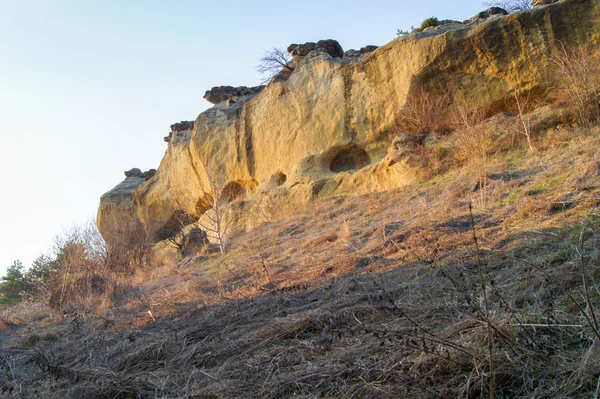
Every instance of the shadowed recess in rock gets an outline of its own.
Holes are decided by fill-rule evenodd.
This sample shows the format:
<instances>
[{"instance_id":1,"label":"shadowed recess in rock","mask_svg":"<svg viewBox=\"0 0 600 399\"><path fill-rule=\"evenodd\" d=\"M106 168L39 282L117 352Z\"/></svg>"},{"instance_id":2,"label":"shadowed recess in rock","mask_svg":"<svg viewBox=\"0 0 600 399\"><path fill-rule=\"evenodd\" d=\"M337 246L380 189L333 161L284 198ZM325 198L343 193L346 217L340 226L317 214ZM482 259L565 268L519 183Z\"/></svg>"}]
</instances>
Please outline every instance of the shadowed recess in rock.
<instances>
[{"instance_id":1,"label":"shadowed recess in rock","mask_svg":"<svg viewBox=\"0 0 600 399\"><path fill-rule=\"evenodd\" d=\"M357 170L371 163L370 157L365 150L358 146L354 146L350 146L342 147L337 150L331 160L330 167L331 172L338 173L346 171Z\"/></svg>"}]
</instances>

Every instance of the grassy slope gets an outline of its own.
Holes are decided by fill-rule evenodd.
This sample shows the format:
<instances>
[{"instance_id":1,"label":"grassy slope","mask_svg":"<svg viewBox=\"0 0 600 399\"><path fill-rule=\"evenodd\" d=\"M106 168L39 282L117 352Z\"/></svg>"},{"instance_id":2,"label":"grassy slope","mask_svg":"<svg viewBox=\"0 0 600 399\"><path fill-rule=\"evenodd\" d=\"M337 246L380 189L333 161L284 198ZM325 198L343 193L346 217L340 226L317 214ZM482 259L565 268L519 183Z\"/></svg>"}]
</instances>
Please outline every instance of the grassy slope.
<instances>
[{"instance_id":1,"label":"grassy slope","mask_svg":"<svg viewBox=\"0 0 600 399\"><path fill-rule=\"evenodd\" d=\"M138 272L129 282L132 293L112 302L112 307L101 314L75 314L62 321L35 305L13 309L11 314L27 321L24 326L9 326L0 336L3 360L0 382L4 396L17 396L16 385L29 397L58 398L216 397L231 398L330 397L415 398L478 397L487 395L489 379L487 334L477 260L467 202L475 202L474 218L483 260L493 331L496 397L593 397L600 369L600 350L589 325L567 292L584 307L577 246L581 224L595 204L600 192L598 151L600 138L591 134L581 137L567 130L537 144L542 149L534 155L519 149L496 154L489 161L485 208L473 167L456 168L423 183L382 193L323 200L253 231L233 238L228 255L199 257L173 266ZM591 276L600 281L595 220L592 216L583 254ZM600 308L598 284L592 287L594 303Z\"/></svg>"}]
</instances>

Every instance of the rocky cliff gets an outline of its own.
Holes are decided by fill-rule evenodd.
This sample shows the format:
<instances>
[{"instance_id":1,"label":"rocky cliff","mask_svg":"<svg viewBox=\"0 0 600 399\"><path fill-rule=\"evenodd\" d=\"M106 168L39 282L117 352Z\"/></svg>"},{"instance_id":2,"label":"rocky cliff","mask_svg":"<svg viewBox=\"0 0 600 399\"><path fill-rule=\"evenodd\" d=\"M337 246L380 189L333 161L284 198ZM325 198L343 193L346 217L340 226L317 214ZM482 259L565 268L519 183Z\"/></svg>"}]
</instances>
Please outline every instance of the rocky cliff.
<instances>
[{"instance_id":1,"label":"rocky cliff","mask_svg":"<svg viewBox=\"0 0 600 399\"><path fill-rule=\"evenodd\" d=\"M99 228L105 238L111 235L108 219L117 212L153 231L167 227L184 214L197 220L211 206L213 189L218 187L228 205L229 218L235 218L239 229L249 229L276 213L318 197L389 189L415 181L421 174L420 160L404 142L396 123L397 117L410 98L423 91L452 93L452 97L500 109L515 89L537 93L547 80L552 56L563 46L599 41L600 35L600 3L595 0L563 0L525 12L506 15L495 11L483 13L463 23L450 21L439 26L402 36L381 47L343 53L342 49L329 41L291 46L293 71L273 79L266 87L242 88L215 88L204 96L216 104L198 116L194 123L175 124L168 138L168 148L156 174L148 179L130 177L102 197L98 217Z\"/></svg>"}]
</instances>

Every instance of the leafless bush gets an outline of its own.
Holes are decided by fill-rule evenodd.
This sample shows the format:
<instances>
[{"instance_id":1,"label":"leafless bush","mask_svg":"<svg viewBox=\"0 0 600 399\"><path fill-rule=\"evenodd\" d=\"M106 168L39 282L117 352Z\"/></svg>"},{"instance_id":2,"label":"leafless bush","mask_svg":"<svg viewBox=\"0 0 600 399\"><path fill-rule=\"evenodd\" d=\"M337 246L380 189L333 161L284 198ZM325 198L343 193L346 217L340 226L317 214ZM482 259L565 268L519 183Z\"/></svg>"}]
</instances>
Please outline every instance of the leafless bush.
<instances>
[{"instance_id":1,"label":"leafless bush","mask_svg":"<svg viewBox=\"0 0 600 399\"><path fill-rule=\"evenodd\" d=\"M528 10L532 8L532 0L496 0L494 1L488 1L483 3L484 6L493 7L499 7L505 10L510 13L519 11Z\"/></svg>"},{"instance_id":2,"label":"leafless bush","mask_svg":"<svg viewBox=\"0 0 600 399\"><path fill-rule=\"evenodd\" d=\"M90 223L82 227L75 227L56 237L51 255L38 258L34 264L31 274L35 280L36 297L61 313L72 310L85 312L99 310L110 304L111 299L118 289L119 283L124 277L123 269L115 268L110 256L110 252L99 233L94 223Z\"/></svg>"},{"instance_id":3,"label":"leafless bush","mask_svg":"<svg viewBox=\"0 0 600 399\"><path fill-rule=\"evenodd\" d=\"M168 246L176 249L179 254L183 256L185 244L185 235L186 227L195 222L196 222L196 218L189 214L184 210L182 203L186 201L190 203L194 203L190 196L184 196L177 199L178 203L173 206L171 210L171 215L172 215L166 223L150 223L147 229L155 240L163 241Z\"/></svg>"},{"instance_id":4,"label":"leafless bush","mask_svg":"<svg viewBox=\"0 0 600 399\"><path fill-rule=\"evenodd\" d=\"M281 49L273 47L270 51L265 51L258 64L256 67L257 72L263 76L263 83L267 83L269 81L275 76L281 72L284 71L291 74L295 69L290 65L291 60L291 56L285 51Z\"/></svg>"},{"instance_id":5,"label":"leafless bush","mask_svg":"<svg viewBox=\"0 0 600 399\"><path fill-rule=\"evenodd\" d=\"M591 45L567 49L563 46L561 50L552 61L553 86L557 94L558 99L569 103L575 110L577 122L584 128L600 122L600 108L599 104L600 94L600 63Z\"/></svg>"},{"instance_id":6,"label":"leafless bush","mask_svg":"<svg viewBox=\"0 0 600 399\"><path fill-rule=\"evenodd\" d=\"M408 96L406 103L399 113L396 119L396 128L398 133L409 134L417 138L421 138L427 134L435 131L441 128L446 117L450 101L450 95L446 92L439 93L422 89L416 93Z\"/></svg>"},{"instance_id":7,"label":"leafless bush","mask_svg":"<svg viewBox=\"0 0 600 399\"><path fill-rule=\"evenodd\" d=\"M449 124L455 132L453 137L454 145L454 157L456 161L463 164L467 163L472 165L476 168L477 178L476 191L480 193L479 203L482 207L485 206L487 195L487 183L488 155L492 146L492 130L490 126L486 126L481 123L487 117L487 108L471 104L465 100L456 103L449 118Z\"/></svg>"},{"instance_id":8,"label":"leafless bush","mask_svg":"<svg viewBox=\"0 0 600 399\"><path fill-rule=\"evenodd\" d=\"M140 222L134 217L126 215L119 211L109 211L104 212L102 220L102 230L107 241L105 244L105 257L106 265L111 271L123 273L148 265L151 261L151 254L150 250L152 243L151 237ZM102 240L99 233L95 239Z\"/></svg>"},{"instance_id":9,"label":"leafless bush","mask_svg":"<svg viewBox=\"0 0 600 399\"><path fill-rule=\"evenodd\" d=\"M519 88L517 87L513 90L513 95L510 102L514 104L515 118L515 131L517 135L525 138L530 152L534 152L535 150L532 140L532 125L530 116L528 114L535 108L535 104L531 92L528 92L524 94L519 92Z\"/></svg>"},{"instance_id":10,"label":"leafless bush","mask_svg":"<svg viewBox=\"0 0 600 399\"><path fill-rule=\"evenodd\" d=\"M489 129L480 125L486 119L487 113L487 108L472 104L465 100L456 103L448 118L450 126L454 132L455 150L454 155L457 161L462 163L469 162L476 162L485 161L492 141Z\"/></svg>"},{"instance_id":11,"label":"leafless bush","mask_svg":"<svg viewBox=\"0 0 600 399\"><path fill-rule=\"evenodd\" d=\"M217 243L222 254L226 252L226 246L230 231L231 226L234 220L232 217L226 218L226 211L225 207L227 202L236 198L237 194L234 186L227 184L225 171L221 169L218 170L212 169L205 163L205 168L208 186L208 190L205 194L204 200L210 207L202 216L198 222L199 226L208 233L208 238Z\"/></svg>"}]
</instances>

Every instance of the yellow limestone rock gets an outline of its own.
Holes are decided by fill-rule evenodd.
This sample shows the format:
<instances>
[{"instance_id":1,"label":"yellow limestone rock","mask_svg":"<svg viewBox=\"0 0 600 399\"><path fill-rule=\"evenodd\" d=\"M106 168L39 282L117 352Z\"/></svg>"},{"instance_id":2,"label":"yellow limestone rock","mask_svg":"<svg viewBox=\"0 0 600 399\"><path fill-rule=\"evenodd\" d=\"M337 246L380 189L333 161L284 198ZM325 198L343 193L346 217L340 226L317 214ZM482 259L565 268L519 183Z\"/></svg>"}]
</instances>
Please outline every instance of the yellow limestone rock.
<instances>
[{"instance_id":1,"label":"yellow limestone rock","mask_svg":"<svg viewBox=\"0 0 600 399\"><path fill-rule=\"evenodd\" d=\"M498 16L466 25L457 23L398 38L370 53L357 58L335 58L318 51L294 59L295 70L287 80L275 79L257 94L219 103L198 116L188 139L170 145L155 176L138 187L133 194L137 217L145 227L166 225L176 215L183 212L197 218L210 207L210 182L233 193L228 199L244 198L243 203L232 201L230 216L235 218L239 228L248 229L257 223L257 210L267 198L276 199L279 209L285 209L321 196L384 190L405 185L420 178L419 160L408 152L390 145L399 132L394 121L409 97L425 90L446 92L474 103L501 108L514 89L536 92L547 80L552 57L562 46L598 41L600 30L600 3L593 0L565 0L554 4L504 16Z\"/></svg>"}]
</instances>

